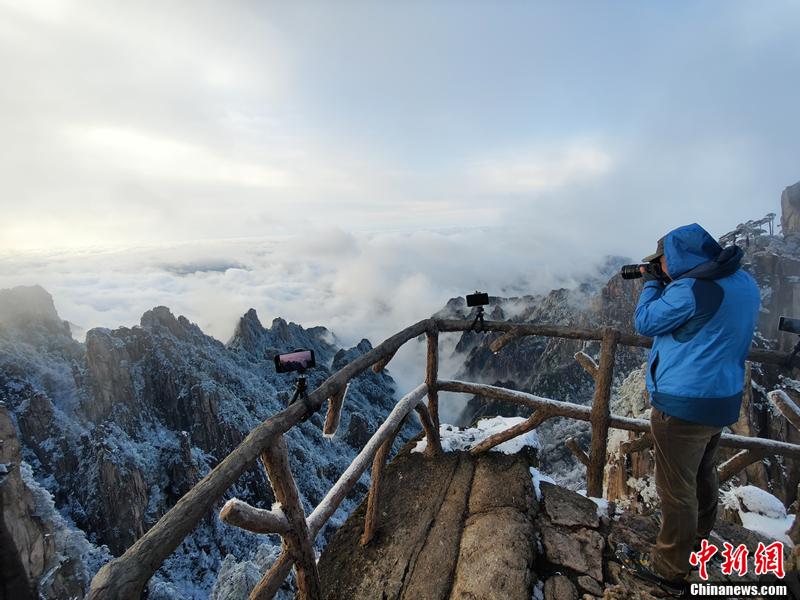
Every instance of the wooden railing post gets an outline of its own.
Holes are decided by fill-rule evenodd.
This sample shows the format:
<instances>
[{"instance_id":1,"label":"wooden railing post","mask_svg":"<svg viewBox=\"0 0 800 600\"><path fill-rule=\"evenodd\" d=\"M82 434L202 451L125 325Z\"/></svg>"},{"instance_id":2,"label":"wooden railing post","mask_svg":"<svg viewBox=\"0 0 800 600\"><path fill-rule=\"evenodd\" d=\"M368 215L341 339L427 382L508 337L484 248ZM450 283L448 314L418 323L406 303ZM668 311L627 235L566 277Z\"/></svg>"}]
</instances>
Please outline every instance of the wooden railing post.
<instances>
[{"instance_id":1,"label":"wooden railing post","mask_svg":"<svg viewBox=\"0 0 800 600\"><path fill-rule=\"evenodd\" d=\"M436 384L438 377L438 330L434 321L426 332L427 344L427 356L426 375L425 382L428 387L428 403L429 411L437 436L439 431L440 425L438 402L438 391Z\"/></svg>"},{"instance_id":2,"label":"wooden railing post","mask_svg":"<svg viewBox=\"0 0 800 600\"><path fill-rule=\"evenodd\" d=\"M262 453L261 458L276 498L280 503L290 529L283 537L283 542L290 555L294 560L296 566L298 593L301 600L321 600L322 595L313 544L297 487L290 468L287 445L282 434ZM262 591L262 582L265 588L272 588L264 578L256 587L249 597L254 600L268 597Z\"/></svg>"},{"instance_id":3,"label":"wooden railing post","mask_svg":"<svg viewBox=\"0 0 800 600\"><path fill-rule=\"evenodd\" d=\"M589 454L590 465L587 471L587 495L591 497L603 497L603 477L606 460L607 442L610 419L610 400L615 354L620 335L619 331L605 327L601 344L601 351L590 418L592 429L591 449Z\"/></svg>"},{"instance_id":4,"label":"wooden railing post","mask_svg":"<svg viewBox=\"0 0 800 600\"><path fill-rule=\"evenodd\" d=\"M432 457L437 456L442 453L442 448L440 438L439 431L434 425L428 410L424 403L419 403L415 408L426 436L427 444L424 455Z\"/></svg>"},{"instance_id":5,"label":"wooden railing post","mask_svg":"<svg viewBox=\"0 0 800 600\"><path fill-rule=\"evenodd\" d=\"M405 421L405 417L385 441L381 445L374 457L372 465L370 488L367 501L367 510L365 518L364 530L360 542L362 546L367 545L373 539L378 523L378 518L379 496L383 473L396 436Z\"/></svg>"}]
</instances>

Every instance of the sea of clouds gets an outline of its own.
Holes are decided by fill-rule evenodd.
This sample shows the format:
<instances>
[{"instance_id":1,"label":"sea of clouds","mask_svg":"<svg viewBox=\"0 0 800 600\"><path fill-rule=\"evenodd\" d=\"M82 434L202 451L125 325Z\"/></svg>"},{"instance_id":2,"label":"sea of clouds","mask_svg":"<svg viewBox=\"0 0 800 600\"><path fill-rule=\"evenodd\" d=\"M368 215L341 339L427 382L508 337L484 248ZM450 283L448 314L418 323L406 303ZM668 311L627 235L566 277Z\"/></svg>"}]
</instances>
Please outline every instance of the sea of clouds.
<instances>
[{"instance_id":1,"label":"sea of clouds","mask_svg":"<svg viewBox=\"0 0 800 600\"><path fill-rule=\"evenodd\" d=\"M519 228L481 228L353 233L332 227L307 229L302 235L281 238L216 240L136 247L105 247L7 254L0 257L0 288L39 284L53 296L59 315L73 325L73 334L80 339L90 327L135 326L145 311L160 304L198 324L207 333L224 342L231 337L238 319L250 308L255 308L267 328L276 316L308 327L321 324L331 330L340 346L352 346L367 337L374 345L397 331L440 310L450 298L480 290L503 296L543 293L557 287L570 286L588 274L599 260L587 245L584 250L562 232L551 237ZM424 346L410 343L393 361L390 370L403 392L423 380Z\"/></svg>"}]
</instances>

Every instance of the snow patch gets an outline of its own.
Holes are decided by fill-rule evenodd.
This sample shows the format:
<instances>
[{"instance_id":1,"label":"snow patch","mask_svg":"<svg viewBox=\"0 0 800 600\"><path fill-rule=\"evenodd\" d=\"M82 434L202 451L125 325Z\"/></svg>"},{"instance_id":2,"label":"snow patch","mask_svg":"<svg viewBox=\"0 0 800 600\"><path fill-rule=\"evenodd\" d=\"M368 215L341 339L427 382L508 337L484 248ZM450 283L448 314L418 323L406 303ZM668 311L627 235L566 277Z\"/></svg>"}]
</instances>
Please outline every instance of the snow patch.
<instances>
[{"instance_id":1,"label":"snow patch","mask_svg":"<svg viewBox=\"0 0 800 600\"><path fill-rule=\"evenodd\" d=\"M440 429L440 434L442 449L446 452L469 450L491 436L506 430L527 420L521 417L498 417L479 420L475 427L462 429L449 424L441 424ZM530 431L496 446L490 450L507 454L515 454L527 446L538 449L541 447L536 431ZM423 438L417 443L411 452L424 452L427 446L427 440Z\"/></svg>"},{"instance_id":2,"label":"snow patch","mask_svg":"<svg viewBox=\"0 0 800 600\"><path fill-rule=\"evenodd\" d=\"M557 483L551 477L543 473L534 467L530 467L529 470L531 474L533 485L537 500L541 500L541 493L540 486L541 482L547 482L555 485Z\"/></svg>"},{"instance_id":3,"label":"snow patch","mask_svg":"<svg viewBox=\"0 0 800 600\"><path fill-rule=\"evenodd\" d=\"M735 487L728 491L722 493L724 503L726 507L752 513L756 513L773 518L783 518L787 516L786 510L783 504L779 499L760 488L750 485Z\"/></svg>"},{"instance_id":4,"label":"snow patch","mask_svg":"<svg viewBox=\"0 0 800 600\"><path fill-rule=\"evenodd\" d=\"M643 476L645 477L637 478L631 477L626 481L627 485L635 490L641 498L645 506L652 507L658 506L659 501L654 479L649 476Z\"/></svg>"},{"instance_id":5,"label":"snow patch","mask_svg":"<svg viewBox=\"0 0 800 600\"><path fill-rule=\"evenodd\" d=\"M756 513L740 513L742 524L745 528L762 534L771 539L783 542L786 547L792 547L795 545L786 533L792 525L794 520L794 515L788 515L783 518L775 518L769 517Z\"/></svg>"},{"instance_id":6,"label":"snow patch","mask_svg":"<svg viewBox=\"0 0 800 600\"><path fill-rule=\"evenodd\" d=\"M607 499L594 497L588 497L591 501L595 503L598 517L602 519L603 518L609 518L609 511L608 513L609 506L609 502ZM586 490L581 489L576 492L585 497L586 497Z\"/></svg>"},{"instance_id":7,"label":"snow patch","mask_svg":"<svg viewBox=\"0 0 800 600\"><path fill-rule=\"evenodd\" d=\"M542 580L538 580L533 588L532 593L531 600L544 600L544 584Z\"/></svg>"},{"instance_id":8,"label":"snow patch","mask_svg":"<svg viewBox=\"0 0 800 600\"><path fill-rule=\"evenodd\" d=\"M784 377L786 376L781 376L780 380L783 385L796 391L800 392L800 381L790 378Z\"/></svg>"},{"instance_id":9,"label":"snow patch","mask_svg":"<svg viewBox=\"0 0 800 600\"><path fill-rule=\"evenodd\" d=\"M759 488L751 485L733 488L720 494L724 507L738 511L743 527L762 534L772 539L780 541L790 547L794 545L786 532L791 528L795 517L787 513L783 504L778 498Z\"/></svg>"}]
</instances>

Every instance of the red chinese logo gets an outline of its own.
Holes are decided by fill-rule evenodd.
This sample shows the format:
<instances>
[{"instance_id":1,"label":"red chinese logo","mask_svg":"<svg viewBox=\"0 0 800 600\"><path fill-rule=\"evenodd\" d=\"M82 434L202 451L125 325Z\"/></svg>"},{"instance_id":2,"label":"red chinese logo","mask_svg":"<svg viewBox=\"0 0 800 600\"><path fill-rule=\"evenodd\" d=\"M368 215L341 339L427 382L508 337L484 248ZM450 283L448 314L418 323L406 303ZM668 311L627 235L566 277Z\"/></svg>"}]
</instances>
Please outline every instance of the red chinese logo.
<instances>
[{"instance_id":1,"label":"red chinese logo","mask_svg":"<svg viewBox=\"0 0 800 600\"><path fill-rule=\"evenodd\" d=\"M782 542L777 541L765 546L761 541L753 555L755 565L754 574L759 575L765 575L771 572L779 578L784 578L785 574L783 562L783 555L784 547ZM740 576L744 576L748 570L748 550L743 543L736 547L727 542L723 543L721 572L725 575L731 575L734 571ZM701 579L708 580L707 562L718 552L717 546L703 539L699 550L691 553L689 559L691 565L699 567L699 574Z\"/></svg>"},{"instance_id":2,"label":"red chinese logo","mask_svg":"<svg viewBox=\"0 0 800 600\"><path fill-rule=\"evenodd\" d=\"M773 573L779 578L783 578L785 574L783 563L783 543L775 541L767 546L760 542L754 554L755 564L755 574L760 575L769 573Z\"/></svg>"},{"instance_id":3,"label":"red chinese logo","mask_svg":"<svg viewBox=\"0 0 800 600\"><path fill-rule=\"evenodd\" d=\"M701 542L701 549L690 554L690 564L694 566L699 566L699 574L702 580L708 580L707 562L716 554L718 550L716 546L709 543L707 539L703 539Z\"/></svg>"},{"instance_id":4,"label":"red chinese logo","mask_svg":"<svg viewBox=\"0 0 800 600\"><path fill-rule=\"evenodd\" d=\"M748 550L744 544L741 544L736 548L728 542L723 543L724 548L722 552L723 562L721 570L724 575L730 575L734 570L739 576L743 576L747 573L748 567L747 559L748 555Z\"/></svg>"}]
</instances>

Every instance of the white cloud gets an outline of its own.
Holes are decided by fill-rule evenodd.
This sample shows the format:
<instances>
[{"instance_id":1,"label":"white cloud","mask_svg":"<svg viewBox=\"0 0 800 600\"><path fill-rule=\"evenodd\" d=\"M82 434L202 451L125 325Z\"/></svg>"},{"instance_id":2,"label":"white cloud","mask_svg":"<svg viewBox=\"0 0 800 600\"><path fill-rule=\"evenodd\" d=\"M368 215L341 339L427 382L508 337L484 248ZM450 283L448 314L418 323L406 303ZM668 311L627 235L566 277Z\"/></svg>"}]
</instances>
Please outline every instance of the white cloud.
<instances>
[{"instance_id":1,"label":"white cloud","mask_svg":"<svg viewBox=\"0 0 800 600\"><path fill-rule=\"evenodd\" d=\"M143 312L157 305L165 305L197 323L206 332L225 342L232 335L237 319L253 306L266 326L278 316L309 326L320 324L330 328L344 345L354 345L365 336L375 343L440 309L449 298L482 289L499 296L541 292L569 284L592 269L592 256L582 251L570 252L556 241L548 244L544 240L497 228L439 231L424 230L406 233L352 234L335 227L310 229L305 235L278 239L210 241L123 249L94 248L59 252L48 251L0 256L0 288L40 284L52 294L61 317L85 328L137 325ZM391 370L405 386L418 384L425 360L418 348L408 347L393 361Z\"/></svg>"},{"instance_id":2,"label":"white cloud","mask_svg":"<svg viewBox=\"0 0 800 600\"><path fill-rule=\"evenodd\" d=\"M477 177L486 189L498 193L533 193L554 190L569 184L579 183L607 174L613 167L613 159L611 153L597 144L582 142L573 142L565 144L559 143L533 150L525 149L512 153L506 152L503 156L482 161L477 164Z\"/></svg>"},{"instance_id":3,"label":"white cloud","mask_svg":"<svg viewBox=\"0 0 800 600\"><path fill-rule=\"evenodd\" d=\"M75 144L86 167L105 168L125 176L138 176L151 181L167 180L185 183L214 184L224 184L270 188L285 188L297 183L293 174L284 169L264 164L231 160L225 153L215 152L208 148L159 135L112 126L89 126L85 127L70 127L66 132L69 142Z\"/></svg>"}]
</instances>

